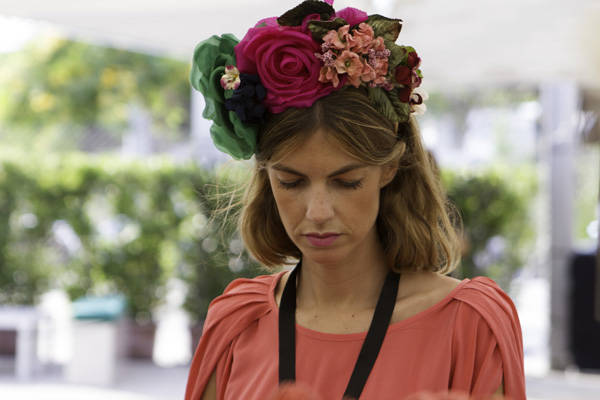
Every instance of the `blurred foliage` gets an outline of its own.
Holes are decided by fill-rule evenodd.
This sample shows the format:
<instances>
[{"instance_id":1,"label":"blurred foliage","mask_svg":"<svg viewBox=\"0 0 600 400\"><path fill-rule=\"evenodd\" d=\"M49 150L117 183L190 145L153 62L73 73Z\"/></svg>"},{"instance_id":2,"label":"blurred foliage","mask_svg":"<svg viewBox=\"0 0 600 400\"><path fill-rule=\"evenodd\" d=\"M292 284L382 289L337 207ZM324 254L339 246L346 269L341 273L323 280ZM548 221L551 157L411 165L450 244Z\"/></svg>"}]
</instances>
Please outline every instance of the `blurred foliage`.
<instances>
[{"instance_id":1,"label":"blurred foliage","mask_svg":"<svg viewBox=\"0 0 600 400\"><path fill-rule=\"evenodd\" d=\"M210 218L209 228L211 232L193 250L183 254L187 261L184 265L191 267L182 270L181 277L188 285L188 291L184 305L185 309L195 323L203 321L206 315L209 303L216 297L221 294L228 284L237 277L252 277L269 272L254 260L250 258L237 231L237 217L240 210L239 200L242 186L239 182L244 182L247 174L234 168L220 175L218 185L210 185L201 197L201 202Z\"/></svg>"},{"instance_id":2,"label":"blurred foliage","mask_svg":"<svg viewBox=\"0 0 600 400\"><path fill-rule=\"evenodd\" d=\"M215 220L210 219L214 190L219 187L216 175L191 164L178 165L160 158L129 162L112 156L92 157L88 155L40 156L33 161L16 153L0 162L0 216L3 220L0 229L0 303L34 303L37 295L49 288L64 288L72 299L89 294L123 293L127 298L130 316L142 321L152 319L152 310L163 300L167 278L178 276L190 277L190 294L201 303L208 295L213 297L232 279L238 276L249 276L254 273L238 264L228 263L229 257L248 261L241 245L231 245L232 228L226 230ZM198 288L203 289L201 294L193 292Z\"/></svg>"},{"instance_id":3,"label":"blurred foliage","mask_svg":"<svg viewBox=\"0 0 600 400\"><path fill-rule=\"evenodd\" d=\"M249 171L243 166L215 171L206 171L192 164L178 165L159 157L140 161L127 161L111 156L70 155L66 156L40 156L33 159L17 154L0 156L0 275L0 303L32 303L43 290L54 287L67 289L72 299L87 294L123 293L128 300L130 315L140 320L150 319L153 309L163 300L167 278L178 277L186 282L188 291L184 306L194 322L203 320L210 301L222 292L229 282L238 277L251 277L266 272L248 256L236 231L235 216L239 209L237 198ZM465 174L445 170L442 176L451 199L458 207L464 220L466 250L457 277L488 275L506 288L513 275L526 261L533 233L528 207L536 192L535 174L530 170L520 168Z\"/></svg>"},{"instance_id":4,"label":"blurred foliage","mask_svg":"<svg viewBox=\"0 0 600 400\"><path fill-rule=\"evenodd\" d=\"M447 170L441 174L449 198L457 208L462 218L464 227L463 248L463 256L461 262L454 275L460 279L483 275L493 279L506 290L514 275L527 261L528 256L533 253L533 241L535 233L531 207L537 192L537 179L534 167L527 168L522 166L518 168L493 169L482 172L461 173Z\"/></svg>"},{"instance_id":5,"label":"blurred foliage","mask_svg":"<svg viewBox=\"0 0 600 400\"><path fill-rule=\"evenodd\" d=\"M140 105L150 111L156 128L173 135L185 131L189 121L190 90L188 81L189 65L180 61L73 41L51 36L41 36L22 51L3 56L0 65L0 125L4 139L27 144L32 141L51 146L55 149L74 149L84 133L103 134L118 138L128 125L129 107Z\"/></svg>"}]
</instances>

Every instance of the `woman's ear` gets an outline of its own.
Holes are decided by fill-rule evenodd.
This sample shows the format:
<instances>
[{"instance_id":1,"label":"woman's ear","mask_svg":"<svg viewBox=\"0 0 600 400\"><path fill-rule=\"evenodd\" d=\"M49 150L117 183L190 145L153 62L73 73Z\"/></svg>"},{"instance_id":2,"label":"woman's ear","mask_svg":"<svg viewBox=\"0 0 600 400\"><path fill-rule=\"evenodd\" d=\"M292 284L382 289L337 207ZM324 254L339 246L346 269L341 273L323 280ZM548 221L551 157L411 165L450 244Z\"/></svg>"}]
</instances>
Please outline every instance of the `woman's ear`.
<instances>
[{"instance_id":1,"label":"woman's ear","mask_svg":"<svg viewBox=\"0 0 600 400\"><path fill-rule=\"evenodd\" d=\"M384 187L392 181L396 174L398 170L398 161L392 161L382 166L382 171L380 179L380 188Z\"/></svg>"}]
</instances>

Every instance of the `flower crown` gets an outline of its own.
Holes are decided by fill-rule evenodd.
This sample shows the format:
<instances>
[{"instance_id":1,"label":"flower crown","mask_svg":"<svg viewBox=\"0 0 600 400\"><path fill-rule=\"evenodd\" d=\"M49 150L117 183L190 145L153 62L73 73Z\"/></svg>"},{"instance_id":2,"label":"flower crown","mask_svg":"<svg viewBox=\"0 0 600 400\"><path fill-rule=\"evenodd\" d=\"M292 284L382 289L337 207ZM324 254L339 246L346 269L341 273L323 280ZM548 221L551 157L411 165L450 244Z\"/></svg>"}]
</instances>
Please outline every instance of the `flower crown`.
<instances>
[{"instance_id":1,"label":"flower crown","mask_svg":"<svg viewBox=\"0 0 600 400\"><path fill-rule=\"evenodd\" d=\"M419 68L421 60L413 48L394 44L401 30L401 20L387 18L380 15L368 15L363 11L349 7L337 12L332 8L333 0L307 0L280 16L261 20L239 41L231 34L211 37L195 46L190 84L204 95L206 105L202 116L213 121L210 132L216 147L237 159L249 159L255 152L258 129L264 118L265 112L280 113L291 107L302 108L309 107L318 99L347 86L366 87L371 102L380 113L393 122L406 122L411 113L419 114L425 111L426 93L419 88L423 77Z\"/></svg>"}]
</instances>

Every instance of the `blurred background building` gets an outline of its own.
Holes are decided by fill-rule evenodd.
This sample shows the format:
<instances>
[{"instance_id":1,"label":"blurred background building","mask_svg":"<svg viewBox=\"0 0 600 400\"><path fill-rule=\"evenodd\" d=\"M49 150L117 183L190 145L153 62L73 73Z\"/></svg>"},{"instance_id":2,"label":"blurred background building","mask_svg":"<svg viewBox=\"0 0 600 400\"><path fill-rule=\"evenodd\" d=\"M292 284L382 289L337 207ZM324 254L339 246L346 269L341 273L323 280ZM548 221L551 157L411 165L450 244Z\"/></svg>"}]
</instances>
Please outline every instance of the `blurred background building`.
<instances>
[{"instance_id":1,"label":"blurred background building","mask_svg":"<svg viewBox=\"0 0 600 400\"><path fill-rule=\"evenodd\" d=\"M115 399L181 399L189 361L209 301L235 276L253 276L261 271L245 252L232 224L210 215L220 204L217 194L238 189L248 173L248 163L232 161L213 147L208 130L211 124L202 118L203 98L187 82L194 45L211 35L232 32L240 39L255 20L282 13L299 2L287 0L173 1L137 0L90 2L0 1L0 354L0 393L10 393L8 398ZM593 0L564 1L552 0L452 0L335 0L336 10L348 6L403 19L404 25L398 43L414 46L423 60L424 88L429 92L428 111L419 121L425 142L438 161L450 197L462 212L466 230L466 253L456 276L489 275L515 298L523 327L529 397L535 399L593 399L600 391L600 271L597 263L600 123L600 2ZM89 343L102 343L88 354Z\"/></svg>"}]
</instances>

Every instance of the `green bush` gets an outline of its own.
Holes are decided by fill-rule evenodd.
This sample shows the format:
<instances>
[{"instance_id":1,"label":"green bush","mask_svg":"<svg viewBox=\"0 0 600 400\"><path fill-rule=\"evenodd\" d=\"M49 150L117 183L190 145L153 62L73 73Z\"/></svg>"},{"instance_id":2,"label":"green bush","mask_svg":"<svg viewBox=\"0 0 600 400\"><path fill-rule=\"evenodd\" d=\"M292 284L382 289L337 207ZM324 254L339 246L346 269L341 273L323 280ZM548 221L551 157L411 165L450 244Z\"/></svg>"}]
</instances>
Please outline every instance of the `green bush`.
<instances>
[{"instance_id":1,"label":"green bush","mask_svg":"<svg viewBox=\"0 0 600 400\"><path fill-rule=\"evenodd\" d=\"M244 171L240 174L234 169L221 174L216 184L206 186L206 190L199 194L199 199L207 219L201 217L202 232L198 242L188 244L189 251L182 252L186 261L180 275L188 285L188 291L184 305L194 324L204 320L210 301L222 293L226 286L234 279L242 277L252 277L269 272L254 260L250 258L244 247L236 228L236 217L239 211L239 202L235 201L242 188L241 182L246 178ZM229 204L232 199L234 204Z\"/></svg>"},{"instance_id":2,"label":"green bush","mask_svg":"<svg viewBox=\"0 0 600 400\"><path fill-rule=\"evenodd\" d=\"M506 289L514 275L527 262L527 256L531 254L534 234L534 222L530 215L537 189L535 173L532 169L521 168L512 170L494 170L464 174L448 171L442 172L442 179L447 189L448 196L458 209L463 221L464 229L464 248L462 260L454 275L460 278L468 278L480 275L489 276Z\"/></svg>"},{"instance_id":3,"label":"green bush","mask_svg":"<svg viewBox=\"0 0 600 400\"><path fill-rule=\"evenodd\" d=\"M141 161L125 161L117 157L80 155L35 158L3 155L0 160L0 303L32 304L45 289L56 287L66 289L72 299L87 294L123 293L127 299L131 317L150 320L154 308L163 300L166 280L175 276L187 282L188 291L184 306L194 322L204 319L209 302L220 293L231 280L240 277L252 277L265 271L245 253L231 216L236 214L239 206L228 207L226 203L231 197L226 192L240 189L248 174L244 167L216 172L203 170L192 164L180 165L158 158ZM442 175L450 197L458 207L464 220L467 249L455 276L462 277L488 275L505 287L514 274L525 262L533 232L529 216L529 203L535 193L534 174L522 172L500 173L496 171L465 175L446 170ZM213 212L224 207L228 212Z\"/></svg>"}]
</instances>

